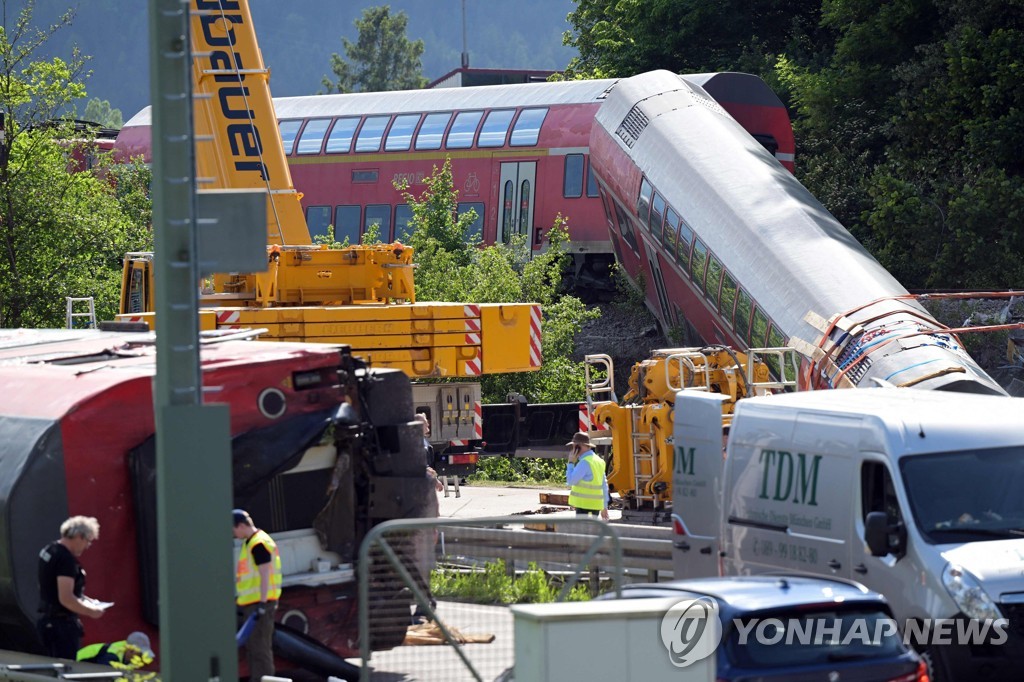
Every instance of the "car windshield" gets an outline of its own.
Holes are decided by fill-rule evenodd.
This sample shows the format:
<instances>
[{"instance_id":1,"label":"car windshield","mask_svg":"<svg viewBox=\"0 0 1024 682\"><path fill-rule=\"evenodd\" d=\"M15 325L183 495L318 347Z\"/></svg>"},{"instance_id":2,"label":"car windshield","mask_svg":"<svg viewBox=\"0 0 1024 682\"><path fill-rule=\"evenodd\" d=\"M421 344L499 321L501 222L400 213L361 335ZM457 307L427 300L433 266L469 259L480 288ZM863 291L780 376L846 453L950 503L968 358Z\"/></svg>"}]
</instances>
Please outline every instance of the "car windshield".
<instances>
[{"instance_id":1,"label":"car windshield","mask_svg":"<svg viewBox=\"0 0 1024 682\"><path fill-rule=\"evenodd\" d=\"M898 657L906 652L897 632L896 624L886 612L877 607L858 605L840 608L830 605L811 609L803 608L789 609L736 619L725 632L725 653L731 664L741 669L774 668L837 664L844 661Z\"/></svg>"},{"instance_id":2,"label":"car windshield","mask_svg":"<svg viewBox=\"0 0 1024 682\"><path fill-rule=\"evenodd\" d=\"M962 451L902 458L900 466L913 517L919 529L928 541L934 544L1019 537L1024 536L1024 461L1024 448L1013 447Z\"/></svg>"}]
</instances>

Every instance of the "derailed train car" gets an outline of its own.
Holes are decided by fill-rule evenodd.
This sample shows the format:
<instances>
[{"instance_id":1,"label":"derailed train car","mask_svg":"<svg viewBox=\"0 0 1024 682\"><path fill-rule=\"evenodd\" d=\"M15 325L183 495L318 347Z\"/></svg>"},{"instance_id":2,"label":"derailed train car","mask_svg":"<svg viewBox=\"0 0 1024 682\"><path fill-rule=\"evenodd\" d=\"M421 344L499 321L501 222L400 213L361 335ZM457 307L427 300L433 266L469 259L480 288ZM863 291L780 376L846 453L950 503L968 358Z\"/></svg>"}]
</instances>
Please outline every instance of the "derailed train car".
<instances>
[{"instance_id":1,"label":"derailed train car","mask_svg":"<svg viewBox=\"0 0 1024 682\"><path fill-rule=\"evenodd\" d=\"M998 394L1004 391L965 353L957 338L929 315L797 179L701 87L699 78L659 70L618 81L599 110L590 137L591 160L601 188L609 230L617 256L631 278L646 285L647 302L666 328L680 327L695 344L704 341L743 348L794 345L806 359L799 377L805 388L871 385L871 378L902 386Z\"/></svg>"},{"instance_id":2,"label":"derailed train car","mask_svg":"<svg viewBox=\"0 0 1024 682\"><path fill-rule=\"evenodd\" d=\"M202 345L203 389L213 402L229 404L235 505L245 507L278 542L285 570L279 631L293 634L290 647L300 664L317 670L358 652L357 593L353 569L361 539L372 525L388 519L427 516L434 487L426 477L420 425L414 421L410 381L398 370L367 370L341 345L228 341ZM100 538L82 558L91 594L116 604L102 619L86 622L86 642L119 640L134 629L154 634L158 622L153 387L155 352L152 335L63 330L0 330L0 571L0 639L8 649L39 651L34 625L38 604L37 567L39 549L57 536L60 523L71 514L95 516L101 524ZM393 613L396 622L407 625L410 609L408 590L374 593L376 613ZM395 647L386 618L374 618L383 628L372 633L375 649ZM230 519L223 519L226 552L231 550Z\"/></svg>"}]
</instances>

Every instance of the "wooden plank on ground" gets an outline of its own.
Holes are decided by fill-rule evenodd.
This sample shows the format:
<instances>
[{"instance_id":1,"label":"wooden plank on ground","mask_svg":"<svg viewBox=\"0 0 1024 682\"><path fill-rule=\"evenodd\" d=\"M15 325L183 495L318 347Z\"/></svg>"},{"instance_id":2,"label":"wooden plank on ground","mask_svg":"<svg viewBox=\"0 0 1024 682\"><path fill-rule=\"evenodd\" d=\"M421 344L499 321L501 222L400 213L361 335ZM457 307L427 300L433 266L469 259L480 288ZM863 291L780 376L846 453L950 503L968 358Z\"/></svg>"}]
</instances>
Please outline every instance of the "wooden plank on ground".
<instances>
[{"instance_id":1,"label":"wooden plank on ground","mask_svg":"<svg viewBox=\"0 0 1024 682\"><path fill-rule=\"evenodd\" d=\"M541 504L547 504L564 506L568 506L568 502L569 492L554 492L548 491L546 492L540 492L539 496Z\"/></svg>"}]
</instances>

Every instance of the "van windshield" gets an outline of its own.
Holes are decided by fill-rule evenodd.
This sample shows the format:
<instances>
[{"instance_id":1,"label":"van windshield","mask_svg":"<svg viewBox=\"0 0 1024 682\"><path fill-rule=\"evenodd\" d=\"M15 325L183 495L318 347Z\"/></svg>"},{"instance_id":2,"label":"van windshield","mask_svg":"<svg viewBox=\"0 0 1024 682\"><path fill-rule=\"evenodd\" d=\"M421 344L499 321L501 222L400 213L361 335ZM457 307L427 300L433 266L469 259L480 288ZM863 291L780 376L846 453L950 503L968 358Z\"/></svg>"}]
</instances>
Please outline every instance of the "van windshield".
<instances>
[{"instance_id":1,"label":"van windshield","mask_svg":"<svg viewBox=\"0 0 1024 682\"><path fill-rule=\"evenodd\" d=\"M929 543L936 544L1019 537L1024 535L1024 447L962 451L902 458L900 465L914 521Z\"/></svg>"}]
</instances>

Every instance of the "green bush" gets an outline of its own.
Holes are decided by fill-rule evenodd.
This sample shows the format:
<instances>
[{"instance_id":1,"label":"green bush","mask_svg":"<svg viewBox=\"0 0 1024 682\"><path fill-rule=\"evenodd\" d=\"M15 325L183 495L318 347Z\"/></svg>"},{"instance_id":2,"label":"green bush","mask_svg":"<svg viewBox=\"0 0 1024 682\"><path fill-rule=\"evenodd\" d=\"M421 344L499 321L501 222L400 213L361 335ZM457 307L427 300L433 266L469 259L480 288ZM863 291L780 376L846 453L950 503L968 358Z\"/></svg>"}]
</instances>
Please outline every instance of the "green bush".
<instances>
[{"instance_id":1,"label":"green bush","mask_svg":"<svg viewBox=\"0 0 1024 682\"><path fill-rule=\"evenodd\" d=\"M447 568L438 568L431 572L431 590L435 597L443 597L484 604L543 603L555 602L562 588L561 580L552 578L535 563L530 562L526 571L517 577L509 575L504 560L488 562L482 571L466 571ZM574 586L565 601L585 601L591 599L587 585L581 583Z\"/></svg>"},{"instance_id":2,"label":"green bush","mask_svg":"<svg viewBox=\"0 0 1024 682\"><path fill-rule=\"evenodd\" d=\"M497 456L481 458L478 463L476 472L468 477L468 481L496 481L522 483L544 483L558 485L566 485L565 464L563 460L555 459L523 458Z\"/></svg>"}]
</instances>

